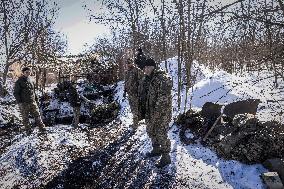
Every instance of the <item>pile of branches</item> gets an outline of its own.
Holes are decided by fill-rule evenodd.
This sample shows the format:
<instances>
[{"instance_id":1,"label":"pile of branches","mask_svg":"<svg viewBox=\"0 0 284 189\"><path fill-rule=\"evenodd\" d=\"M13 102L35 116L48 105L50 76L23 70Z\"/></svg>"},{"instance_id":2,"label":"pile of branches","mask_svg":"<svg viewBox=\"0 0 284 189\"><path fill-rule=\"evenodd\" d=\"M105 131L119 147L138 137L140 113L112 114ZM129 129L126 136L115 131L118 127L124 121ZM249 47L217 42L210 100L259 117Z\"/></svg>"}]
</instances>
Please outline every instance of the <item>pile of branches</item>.
<instances>
[{"instance_id":1,"label":"pile of branches","mask_svg":"<svg viewBox=\"0 0 284 189\"><path fill-rule=\"evenodd\" d=\"M196 112L191 110L179 116L176 122L181 127L180 132L180 140L186 144L195 143L199 138L204 145L208 146L215 150L220 157L237 160L247 163L261 163L267 159L276 158L284 158L284 125L277 122L267 122L263 123L253 116L249 114L241 114L234 117L233 121L225 122L218 122L217 124L210 134L206 141L203 141L204 137L216 120L216 118L212 119L208 119L202 116L201 112ZM194 137L192 138L186 138L186 130L190 130Z\"/></svg>"}]
</instances>

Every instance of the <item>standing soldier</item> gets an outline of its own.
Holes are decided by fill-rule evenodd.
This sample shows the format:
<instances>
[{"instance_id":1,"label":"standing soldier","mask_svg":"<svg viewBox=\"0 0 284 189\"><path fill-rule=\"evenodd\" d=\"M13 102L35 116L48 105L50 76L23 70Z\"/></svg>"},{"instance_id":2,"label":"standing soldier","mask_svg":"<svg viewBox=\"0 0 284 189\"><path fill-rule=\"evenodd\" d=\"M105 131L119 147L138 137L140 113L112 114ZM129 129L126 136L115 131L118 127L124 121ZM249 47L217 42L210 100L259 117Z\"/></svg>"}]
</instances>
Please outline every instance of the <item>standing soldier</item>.
<instances>
[{"instance_id":1,"label":"standing soldier","mask_svg":"<svg viewBox=\"0 0 284 189\"><path fill-rule=\"evenodd\" d=\"M68 90L67 88L69 102L71 106L73 109L73 117L72 126L75 128L77 128L79 124L80 115L81 101L82 100L83 100L88 103L90 103L90 102L87 98L82 95L80 96L76 88L76 84L75 82L71 82L69 83L68 84Z\"/></svg>"},{"instance_id":2,"label":"standing soldier","mask_svg":"<svg viewBox=\"0 0 284 189\"><path fill-rule=\"evenodd\" d=\"M44 131L44 127L45 127L44 123L42 121L38 106L38 99L36 94L35 91L34 83L32 82L30 77L31 71L29 67L24 67L22 70L22 76L19 77L15 84L14 89L14 95L19 106L21 115L22 116L23 124L26 130L27 134L31 134L31 128L29 122L29 113L30 115L31 113L34 118L36 123L39 127L39 129L42 133Z\"/></svg>"},{"instance_id":3,"label":"standing soldier","mask_svg":"<svg viewBox=\"0 0 284 189\"><path fill-rule=\"evenodd\" d=\"M126 66L127 72L125 76L125 92L127 92L130 106L132 114L133 114L133 123L132 127L134 130L137 129L139 120L138 117L138 88L139 82L143 75L143 71L136 67L131 59L127 59Z\"/></svg>"},{"instance_id":4,"label":"standing soldier","mask_svg":"<svg viewBox=\"0 0 284 189\"><path fill-rule=\"evenodd\" d=\"M153 149L152 151L147 153L147 157L161 156L160 161L155 165L159 168L163 167L171 163L170 154L171 143L167 135L169 128L169 122L171 121L172 111L172 98L171 94L172 84L171 79L163 70L156 69L156 65L154 60L150 58L145 61L145 66L143 70L146 75L139 86L139 94L140 98L139 100L141 105L139 110L141 113L142 117L145 117L145 121L147 126L146 131L151 140Z\"/></svg>"}]
</instances>

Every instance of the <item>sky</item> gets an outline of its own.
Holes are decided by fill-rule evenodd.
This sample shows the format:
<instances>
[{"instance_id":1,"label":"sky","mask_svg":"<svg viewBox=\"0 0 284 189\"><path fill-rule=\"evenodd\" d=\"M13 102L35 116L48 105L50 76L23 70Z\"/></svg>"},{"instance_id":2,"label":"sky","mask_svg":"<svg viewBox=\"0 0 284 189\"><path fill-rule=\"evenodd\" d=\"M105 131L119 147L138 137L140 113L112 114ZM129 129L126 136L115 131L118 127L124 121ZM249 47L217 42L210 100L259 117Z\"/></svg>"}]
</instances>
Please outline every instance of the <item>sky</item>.
<instances>
[{"instance_id":1,"label":"sky","mask_svg":"<svg viewBox=\"0 0 284 189\"><path fill-rule=\"evenodd\" d=\"M109 34L108 27L93 22L89 22L88 13L82 6L86 4L84 0L60 0L56 2L60 8L58 17L55 24L55 29L63 33L67 37L68 45L67 54L77 54L83 51L85 48L84 46L86 43L91 44L94 40L97 37Z\"/></svg>"},{"instance_id":2,"label":"sky","mask_svg":"<svg viewBox=\"0 0 284 189\"><path fill-rule=\"evenodd\" d=\"M83 52L85 49L85 45L86 43L90 45L94 40L97 37L101 36L108 35L110 32L107 26L102 25L94 23L89 21L88 13L89 12L82 7L87 4L94 11L99 11L99 7L94 7L93 2L96 0L60 0L56 2L60 8L58 18L56 21L55 28L58 31L62 32L67 37L68 45L67 54L77 54ZM220 4L225 5L234 2L234 0L214 0L212 4Z\"/></svg>"}]
</instances>

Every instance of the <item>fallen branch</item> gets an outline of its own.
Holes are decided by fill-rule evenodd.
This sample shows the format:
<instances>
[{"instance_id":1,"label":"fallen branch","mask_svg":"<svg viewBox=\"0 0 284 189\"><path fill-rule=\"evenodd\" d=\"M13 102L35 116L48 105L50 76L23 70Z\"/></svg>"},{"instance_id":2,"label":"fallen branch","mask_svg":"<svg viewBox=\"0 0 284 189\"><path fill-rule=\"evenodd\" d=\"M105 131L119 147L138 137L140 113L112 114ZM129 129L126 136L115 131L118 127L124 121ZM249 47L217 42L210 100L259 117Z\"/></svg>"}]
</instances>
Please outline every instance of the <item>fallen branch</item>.
<instances>
[{"instance_id":1,"label":"fallen branch","mask_svg":"<svg viewBox=\"0 0 284 189\"><path fill-rule=\"evenodd\" d=\"M206 140L213 130L221 118L222 117L222 113L216 120L213 125L210 129L206 134L204 138L203 137L203 141L207 141Z\"/></svg>"}]
</instances>

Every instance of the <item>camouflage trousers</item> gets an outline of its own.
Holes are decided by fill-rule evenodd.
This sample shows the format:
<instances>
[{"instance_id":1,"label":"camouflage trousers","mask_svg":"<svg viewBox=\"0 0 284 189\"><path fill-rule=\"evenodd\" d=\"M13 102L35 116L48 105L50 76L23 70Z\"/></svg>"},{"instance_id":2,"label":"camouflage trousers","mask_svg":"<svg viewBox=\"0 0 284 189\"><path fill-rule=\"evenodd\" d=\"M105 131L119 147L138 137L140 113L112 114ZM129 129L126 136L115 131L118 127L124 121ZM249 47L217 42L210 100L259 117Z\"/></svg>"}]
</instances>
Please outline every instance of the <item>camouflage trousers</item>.
<instances>
[{"instance_id":1,"label":"camouflage trousers","mask_svg":"<svg viewBox=\"0 0 284 189\"><path fill-rule=\"evenodd\" d=\"M169 122L162 122L164 121L152 123L150 122L152 121L146 120L147 128L146 126L146 131L150 139L151 139L153 150L156 151L160 152L162 154L169 153L171 148L171 143L169 139L167 134L169 129ZM161 118L160 120L162 120Z\"/></svg>"},{"instance_id":2,"label":"camouflage trousers","mask_svg":"<svg viewBox=\"0 0 284 189\"><path fill-rule=\"evenodd\" d=\"M138 119L138 97L130 97L129 95L129 103L131 111L133 115L133 125L136 129L137 128L139 120Z\"/></svg>"},{"instance_id":3,"label":"camouflage trousers","mask_svg":"<svg viewBox=\"0 0 284 189\"><path fill-rule=\"evenodd\" d=\"M44 125L45 126L41 118L41 117L38 106L36 102L31 102L33 103L20 103L19 105L20 111L22 118L23 124L26 130L32 128L30 127L29 118L29 114L30 114L34 117L37 127L38 125L40 129L43 129Z\"/></svg>"},{"instance_id":4,"label":"camouflage trousers","mask_svg":"<svg viewBox=\"0 0 284 189\"><path fill-rule=\"evenodd\" d=\"M78 107L73 107L73 119L72 124L74 127L78 127L79 123L80 113L80 106Z\"/></svg>"}]
</instances>

